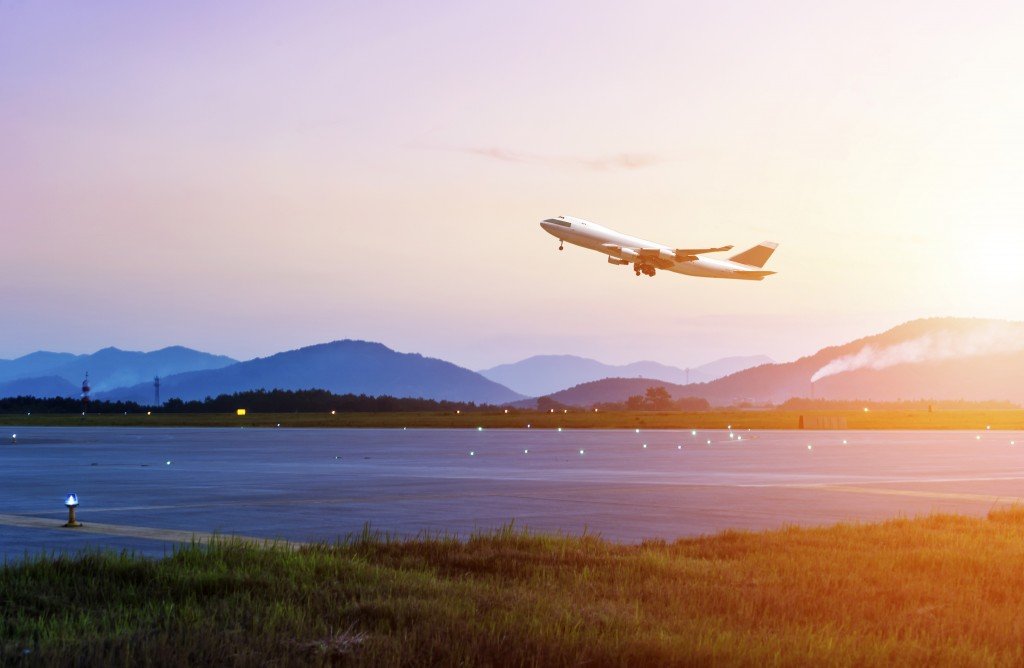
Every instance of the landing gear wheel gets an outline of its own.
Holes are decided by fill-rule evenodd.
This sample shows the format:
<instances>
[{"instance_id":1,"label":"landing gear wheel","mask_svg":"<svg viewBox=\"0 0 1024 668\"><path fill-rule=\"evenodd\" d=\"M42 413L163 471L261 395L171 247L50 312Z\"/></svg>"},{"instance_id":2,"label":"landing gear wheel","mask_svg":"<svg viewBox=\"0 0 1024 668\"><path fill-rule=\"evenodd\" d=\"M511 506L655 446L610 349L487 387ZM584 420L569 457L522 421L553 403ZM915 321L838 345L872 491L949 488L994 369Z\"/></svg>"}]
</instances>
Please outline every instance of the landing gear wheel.
<instances>
[{"instance_id":1,"label":"landing gear wheel","mask_svg":"<svg viewBox=\"0 0 1024 668\"><path fill-rule=\"evenodd\" d=\"M563 251L564 249L563 243L560 242L560 244L558 248L559 251Z\"/></svg>"}]
</instances>

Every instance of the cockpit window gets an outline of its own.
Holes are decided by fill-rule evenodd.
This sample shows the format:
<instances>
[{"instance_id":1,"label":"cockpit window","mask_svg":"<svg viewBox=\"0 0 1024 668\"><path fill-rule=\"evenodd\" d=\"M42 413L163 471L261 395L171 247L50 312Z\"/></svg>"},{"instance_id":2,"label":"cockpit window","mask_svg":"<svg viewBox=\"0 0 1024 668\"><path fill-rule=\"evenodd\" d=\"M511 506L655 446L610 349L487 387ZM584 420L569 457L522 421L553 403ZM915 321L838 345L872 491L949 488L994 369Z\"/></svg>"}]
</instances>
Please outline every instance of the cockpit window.
<instances>
[{"instance_id":1,"label":"cockpit window","mask_svg":"<svg viewBox=\"0 0 1024 668\"><path fill-rule=\"evenodd\" d=\"M572 224L564 220L554 219L546 219L545 222L554 224L569 228Z\"/></svg>"}]
</instances>

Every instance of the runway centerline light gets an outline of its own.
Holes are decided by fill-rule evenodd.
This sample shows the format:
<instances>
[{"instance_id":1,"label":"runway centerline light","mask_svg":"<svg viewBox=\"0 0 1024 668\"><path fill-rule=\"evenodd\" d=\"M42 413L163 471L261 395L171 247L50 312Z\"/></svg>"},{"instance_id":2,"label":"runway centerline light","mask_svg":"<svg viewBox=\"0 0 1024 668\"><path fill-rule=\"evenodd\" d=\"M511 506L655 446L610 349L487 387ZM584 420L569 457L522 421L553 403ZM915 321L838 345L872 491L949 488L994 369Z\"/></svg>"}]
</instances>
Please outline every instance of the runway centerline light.
<instances>
[{"instance_id":1,"label":"runway centerline light","mask_svg":"<svg viewBox=\"0 0 1024 668\"><path fill-rule=\"evenodd\" d=\"M812 450L813 448L814 447L810 444L808 444L807 447L808 450Z\"/></svg>"},{"instance_id":2,"label":"runway centerline light","mask_svg":"<svg viewBox=\"0 0 1024 668\"><path fill-rule=\"evenodd\" d=\"M528 452L528 449L524 449L524 454L528 454L529 450Z\"/></svg>"},{"instance_id":3,"label":"runway centerline light","mask_svg":"<svg viewBox=\"0 0 1024 668\"><path fill-rule=\"evenodd\" d=\"M68 494L64 502L69 514L67 523L62 526L72 528L83 526L76 519L76 509L79 504L79 500L76 493L73 492Z\"/></svg>"},{"instance_id":4,"label":"runway centerline light","mask_svg":"<svg viewBox=\"0 0 1024 668\"><path fill-rule=\"evenodd\" d=\"M471 456L475 456L475 451L470 451L469 454Z\"/></svg>"},{"instance_id":5,"label":"runway centerline light","mask_svg":"<svg viewBox=\"0 0 1024 668\"><path fill-rule=\"evenodd\" d=\"M579 452L580 455L584 455L584 450L582 449L580 449Z\"/></svg>"},{"instance_id":6,"label":"runway centerline light","mask_svg":"<svg viewBox=\"0 0 1024 668\"><path fill-rule=\"evenodd\" d=\"M641 446L645 449L649 446L645 443Z\"/></svg>"}]
</instances>

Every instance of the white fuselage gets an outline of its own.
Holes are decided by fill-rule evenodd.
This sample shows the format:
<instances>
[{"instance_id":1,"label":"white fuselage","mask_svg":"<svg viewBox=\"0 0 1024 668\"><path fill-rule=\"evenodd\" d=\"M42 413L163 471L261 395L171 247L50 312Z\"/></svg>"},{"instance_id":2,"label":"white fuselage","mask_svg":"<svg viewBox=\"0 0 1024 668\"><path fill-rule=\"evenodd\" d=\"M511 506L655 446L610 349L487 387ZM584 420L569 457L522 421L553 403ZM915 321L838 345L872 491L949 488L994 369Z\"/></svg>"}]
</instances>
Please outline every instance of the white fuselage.
<instances>
[{"instance_id":1,"label":"white fuselage","mask_svg":"<svg viewBox=\"0 0 1024 668\"><path fill-rule=\"evenodd\" d=\"M569 216L562 216L557 219L549 219L540 223L541 227L557 238L565 242L602 253L614 258L630 263L645 263L633 248L658 249L663 262L657 266L660 269L693 276L717 278L745 278L744 274L750 274L754 268L728 260L699 256L692 260L684 261L668 260L674 257L675 252L673 248L646 240L623 234L592 222Z\"/></svg>"}]
</instances>

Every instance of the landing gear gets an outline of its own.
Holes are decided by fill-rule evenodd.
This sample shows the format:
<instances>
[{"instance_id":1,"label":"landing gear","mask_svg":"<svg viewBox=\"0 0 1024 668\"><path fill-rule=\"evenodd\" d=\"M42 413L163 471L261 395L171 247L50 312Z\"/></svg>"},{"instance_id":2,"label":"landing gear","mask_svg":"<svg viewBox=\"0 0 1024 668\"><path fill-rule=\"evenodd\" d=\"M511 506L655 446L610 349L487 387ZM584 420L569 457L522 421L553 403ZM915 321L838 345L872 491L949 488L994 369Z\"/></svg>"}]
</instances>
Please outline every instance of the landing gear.
<instances>
[{"instance_id":1,"label":"landing gear","mask_svg":"<svg viewBox=\"0 0 1024 668\"><path fill-rule=\"evenodd\" d=\"M654 276L656 271L655 267L646 264L634 263L634 273L638 276L642 273L645 275L652 277Z\"/></svg>"},{"instance_id":2,"label":"landing gear","mask_svg":"<svg viewBox=\"0 0 1024 668\"><path fill-rule=\"evenodd\" d=\"M560 244L558 248L559 251L563 251L564 249L564 242L561 240L560 239Z\"/></svg>"}]
</instances>

